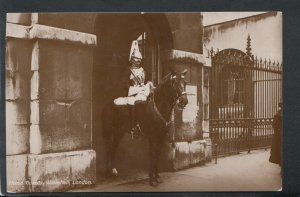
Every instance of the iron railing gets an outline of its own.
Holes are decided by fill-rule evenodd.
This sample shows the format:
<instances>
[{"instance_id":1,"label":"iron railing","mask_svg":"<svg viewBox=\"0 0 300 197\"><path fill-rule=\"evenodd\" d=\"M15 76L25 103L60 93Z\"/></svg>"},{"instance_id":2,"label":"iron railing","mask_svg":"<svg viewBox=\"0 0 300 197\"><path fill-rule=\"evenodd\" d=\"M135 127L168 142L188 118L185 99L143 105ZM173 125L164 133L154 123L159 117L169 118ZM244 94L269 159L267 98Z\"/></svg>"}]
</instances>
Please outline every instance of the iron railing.
<instances>
[{"instance_id":1,"label":"iron railing","mask_svg":"<svg viewBox=\"0 0 300 197\"><path fill-rule=\"evenodd\" d=\"M212 48L208 54L212 61L212 66L210 74L210 137L214 146L213 151L213 155L231 154L243 151L248 151L259 148L265 148L270 146L273 133L273 129L272 125L274 116L278 109L278 104L282 96L282 64L277 62L252 56L248 50L246 53L236 49L227 49L215 52Z\"/></svg>"}]
</instances>

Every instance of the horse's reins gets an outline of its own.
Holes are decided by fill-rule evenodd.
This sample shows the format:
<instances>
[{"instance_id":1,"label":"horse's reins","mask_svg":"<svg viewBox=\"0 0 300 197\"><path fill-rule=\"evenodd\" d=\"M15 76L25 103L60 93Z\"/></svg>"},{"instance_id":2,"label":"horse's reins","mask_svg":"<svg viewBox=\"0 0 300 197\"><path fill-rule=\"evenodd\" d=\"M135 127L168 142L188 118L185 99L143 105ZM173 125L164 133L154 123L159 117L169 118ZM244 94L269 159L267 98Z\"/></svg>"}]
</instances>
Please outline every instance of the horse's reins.
<instances>
[{"instance_id":1,"label":"horse's reins","mask_svg":"<svg viewBox=\"0 0 300 197\"><path fill-rule=\"evenodd\" d=\"M170 116L169 121L166 121L166 120L162 115L158 109L155 103L154 95L153 93L152 98L153 106L155 111L158 116L164 123L166 127L168 127L172 121L170 120L171 118Z\"/></svg>"},{"instance_id":2,"label":"horse's reins","mask_svg":"<svg viewBox=\"0 0 300 197\"><path fill-rule=\"evenodd\" d=\"M155 97L154 95L155 91L152 95L153 106L156 113L160 119L164 122L166 127L167 127L171 124L172 120L170 120L171 118L171 114L168 122L162 115L160 111L159 111L155 102ZM177 93L177 97L173 103L172 106L173 107L179 98L180 97L185 94L188 94L185 91L183 92L179 95ZM176 76L174 77L171 76L171 81L174 78L176 78ZM168 75L167 75L165 80L167 79ZM158 87L160 87L159 85Z\"/></svg>"}]
</instances>

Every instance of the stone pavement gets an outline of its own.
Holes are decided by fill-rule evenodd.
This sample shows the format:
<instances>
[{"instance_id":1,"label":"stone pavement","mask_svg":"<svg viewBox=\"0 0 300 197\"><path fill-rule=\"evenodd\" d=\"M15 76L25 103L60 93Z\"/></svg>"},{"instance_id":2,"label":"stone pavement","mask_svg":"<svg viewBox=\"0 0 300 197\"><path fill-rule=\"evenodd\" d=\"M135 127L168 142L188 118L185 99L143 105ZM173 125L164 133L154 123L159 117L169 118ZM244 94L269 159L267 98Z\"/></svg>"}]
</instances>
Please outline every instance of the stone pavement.
<instances>
[{"instance_id":1,"label":"stone pavement","mask_svg":"<svg viewBox=\"0 0 300 197\"><path fill-rule=\"evenodd\" d=\"M134 181L106 180L97 184L91 188L71 190L75 192L90 192L88 191L97 192L159 192L182 191L276 191L280 189L282 184L280 173L280 166L273 164L268 161L270 153L269 150L258 150L252 151L249 155L245 152L236 155L219 158L217 165L213 159L213 161L204 165L191 168L175 172L166 172L161 174L163 183L156 187L149 186L147 179L143 179Z\"/></svg>"}]
</instances>

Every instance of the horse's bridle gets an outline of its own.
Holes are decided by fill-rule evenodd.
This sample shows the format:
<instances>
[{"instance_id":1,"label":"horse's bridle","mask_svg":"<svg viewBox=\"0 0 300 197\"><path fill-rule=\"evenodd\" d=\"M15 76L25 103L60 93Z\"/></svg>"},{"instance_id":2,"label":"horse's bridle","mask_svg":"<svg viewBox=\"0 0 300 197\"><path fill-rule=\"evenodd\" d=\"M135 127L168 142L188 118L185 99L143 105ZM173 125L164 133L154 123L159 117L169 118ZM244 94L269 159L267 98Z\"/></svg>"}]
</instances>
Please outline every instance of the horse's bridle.
<instances>
[{"instance_id":1,"label":"horse's bridle","mask_svg":"<svg viewBox=\"0 0 300 197\"><path fill-rule=\"evenodd\" d=\"M165 124L166 127L168 127L172 121L171 120L170 121L171 117L169 117L169 121L166 120L162 115L158 109L156 105L154 97L155 97L153 93L152 95L152 99L153 105L155 111L159 117ZM178 91L176 91L176 98L173 103L172 106L173 108L180 97L187 94L186 91L181 91L183 92L178 93ZM175 89L176 89L174 85L174 79L176 79L176 76L171 76L171 86Z\"/></svg>"},{"instance_id":2,"label":"horse's bridle","mask_svg":"<svg viewBox=\"0 0 300 197\"><path fill-rule=\"evenodd\" d=\"M176 80L177 82L177 76L172 76L171 74L171 85L173 88L174 90L175 88L176 93L175 92L176 95L174 103L173 107L174 106L178 99L182 96L187 94L187 92L185 91L183 91L179 93L179 91L176 91L177 88L174 86L175 82ZM180 77L185 78L183 76Z\"/></svg>"}]
</instances>

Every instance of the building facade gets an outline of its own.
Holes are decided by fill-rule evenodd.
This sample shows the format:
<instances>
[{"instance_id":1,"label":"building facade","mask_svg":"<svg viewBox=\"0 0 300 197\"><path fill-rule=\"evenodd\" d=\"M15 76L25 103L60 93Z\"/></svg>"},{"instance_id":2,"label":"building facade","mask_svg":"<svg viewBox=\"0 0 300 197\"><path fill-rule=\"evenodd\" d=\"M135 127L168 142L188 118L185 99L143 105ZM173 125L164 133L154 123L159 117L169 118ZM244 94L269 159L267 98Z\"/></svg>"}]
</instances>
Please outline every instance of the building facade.
<instances>
[{"instance_id":1,"label":"building facade","mask_svg":"<svg viewBox=\"0 0 300 197\"><path fill-rule=\"evenodd\" d=\"M238 153L239 151L246 150L251 151L251 149L267 147L271 145L273 130L272 124L274 116L278 109L278 103L282 101L282 12L267 12L265 13L211 25L205 26L203 41L205 57L211 58L210 91L210 136L216 148L213 152L213 155Z\"/></svg>"},{"instance_id":2,"label":"building facade","mask_svg":"<svg viewBox=\"0 0 300 197\"><path fill-rule=\"evenodd\" d=\"M219 51L229 48L234 48L246 52L246 40L249 34L251 41L251 51L253 55L258 57L265 58L269 60L282 62L282 12L267 12L264 13L247 17L215 24L204 26L204 32L203 41L204 53L206 57L208 52L212 48L215 50L219 49Z\"/></svg>"}]
</instances>

